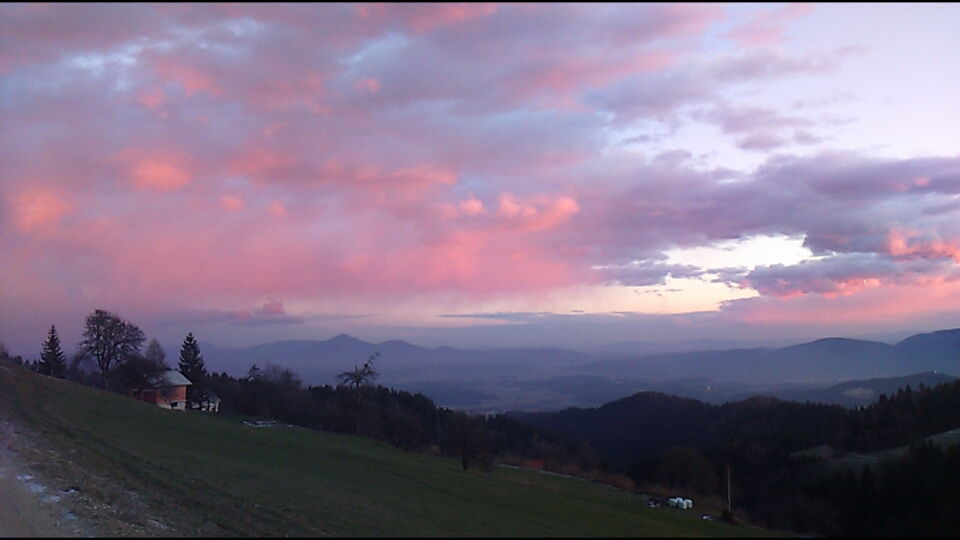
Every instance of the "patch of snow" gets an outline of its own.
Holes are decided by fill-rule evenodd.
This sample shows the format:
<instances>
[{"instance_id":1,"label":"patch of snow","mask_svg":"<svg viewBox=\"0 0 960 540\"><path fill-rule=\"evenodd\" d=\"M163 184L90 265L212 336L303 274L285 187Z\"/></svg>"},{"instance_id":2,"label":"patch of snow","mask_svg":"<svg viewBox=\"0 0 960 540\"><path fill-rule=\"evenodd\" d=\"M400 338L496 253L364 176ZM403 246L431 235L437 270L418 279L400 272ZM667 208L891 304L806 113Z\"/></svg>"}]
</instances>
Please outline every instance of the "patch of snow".
<instances>
[{"instance_id":1,"label":"patch of snow","mask_svg":"<svg viewBox=\"0 0 960 540\"><path fill-rule=\"evenodd\" d=\"M29 474L19 474L16 478L23 483L26 488L31 492L35 494L39 494L45 492L46 488L42 485L36 482L33 482L34 476Z\"/></svg>"},{"instance_id":2,"label":"patch of snow","mask_svg":"<svg viewBox=\"0 0 960 540\"><path fill-rule=\"evenodd\" d=\"M40 494L45 492L46 488L38 483L30 482L26 482L25 485L27 489L31 492L35 494Z\"/></svg>"}]
</instances>

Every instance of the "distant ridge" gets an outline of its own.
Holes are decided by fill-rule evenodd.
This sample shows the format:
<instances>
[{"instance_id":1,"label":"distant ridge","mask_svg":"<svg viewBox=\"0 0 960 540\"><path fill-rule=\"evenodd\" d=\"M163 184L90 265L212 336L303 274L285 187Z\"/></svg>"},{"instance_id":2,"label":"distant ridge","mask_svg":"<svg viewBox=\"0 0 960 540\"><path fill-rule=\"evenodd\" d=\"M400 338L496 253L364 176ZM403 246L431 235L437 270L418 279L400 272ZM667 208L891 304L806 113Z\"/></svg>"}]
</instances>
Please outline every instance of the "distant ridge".
<instances>
[{"instance_id":1,"label":"distant ridge","mask_svg":"<svg viewBox=\"0 0 960 540\"><path fill-rule=\"evenodd\" d=\"M201 348L209 370L244 375L253 363L262 367L268 362L293 370L309 385L336 384L336 375L364 362L374 352L381 353L375 367L382 374L378 382L411 391L421 391L442 404L477 411L501 411L516 407L526 410L551 410L570 405L593 406L642 389L659 390L705 399L715 403L761 392L790 399L804 399L808 396L847 406L862 404L847 387L848 397L837 397L836 392L816 393L843 382L906 377L927 372L960 376L960 328L913 335L893 345L869 340L831 337L785 347L687 351L640 355L599 355L556 348L521 348L461 349L449 346L427 348L396 339L373 344L343 333L325 340L290 340L233 349L202 343ZM873 386L859 394L868 399ZM812 394L803 394L812 386L820 387ZM782 392L795 391L798 398Z\"/></svg>"},{"instance_id":2,"label":"distant ridge","mask_svg":"<svg viewBox=\"0 0 960 540\"><path fill-rule=\"evenodd\" d=\"M960 375L960 328L913 335L901 341L894 346L900 356L908 363L917 368L944 371Z\"/></svg>"},{"instance_id":3,"label":"distant ridge","mask_svg":"<svg viewBox=\"0 0 960 540\"><path fill-rule=\"evenodd\" d=\"M850 407L866 406L874 402L883 394L890 396L909 386L916 389L922 386L930 387L954 380L958 377L933 371L928 371L900 377L878 378L873 379L848 381L825 388L819 389L809 389L787 390L769 393L774 397L782 400L828 404L834 404Z\"/></svg>"},{"instance_id":4,"label":"distant ridge","mask_svg":"<svg viewBox=\"0 0 960 540\"><path fill-rule=\"evenodd\" d=\"M664 376L689 376L693 374L720 380L762 383L780 383L787 382L828 384L846 380L904 376L925 371L934 371L960 375L960 329L951 329L911 336L894 345L873 341L832 337L776 349L767 348L739 349L656 354L637 358L627 358L597 362L595 366L599 373L607 374L642 369Z\"/></svg>"},{"instance_id":5,"label":"distant ridge","mask_svg":"<svg viewBox=\"0 0 960 540\"><path fill-rule=\"evenodd\" d=\"M239 349L229 349L206 343L200 344L209 370L242 375L254 362L260 366L268 362L292 369L309 384L334 384L336 375L364 361L376 351L382 355L375 365L385 383L392 383L415 380L435 380L453 377L490 377L508 371L515 376L534 376L551 372L557 368L589 363L595 358L586 353L557 349L500 348L483 350L467 350L450 347L425 348L400 340L390 340L379 343L370 343L342 333L326 340L296 340L272 342Z\"/></svg>"}]
</instances>

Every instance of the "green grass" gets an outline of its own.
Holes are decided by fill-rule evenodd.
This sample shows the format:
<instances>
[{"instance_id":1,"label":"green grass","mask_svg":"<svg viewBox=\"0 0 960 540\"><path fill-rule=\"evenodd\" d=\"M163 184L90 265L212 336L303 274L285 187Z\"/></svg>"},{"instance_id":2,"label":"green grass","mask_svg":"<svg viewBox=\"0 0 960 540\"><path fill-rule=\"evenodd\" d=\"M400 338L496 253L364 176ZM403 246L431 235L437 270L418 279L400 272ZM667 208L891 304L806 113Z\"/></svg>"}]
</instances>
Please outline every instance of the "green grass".
<instances>
[{"instance_id":1,"label":"green grass","mask_svg":"<svg viewBox=\"0 0 960 540\"><path fill-rule=\"evenodd\" d=\"M498 467L490 474L461 470L458 460L403 452L371 439L292 428L252 428L233 417L167 411L127 398L64 381L42 377L5 361L0 364L0 411L70 455L74 464L115 480L202 535L465 536L771 536L771 531L700 520L696 511L689 513L644 507L639 496L597 484L521 470Z\"/></svg>"}]
</instances>

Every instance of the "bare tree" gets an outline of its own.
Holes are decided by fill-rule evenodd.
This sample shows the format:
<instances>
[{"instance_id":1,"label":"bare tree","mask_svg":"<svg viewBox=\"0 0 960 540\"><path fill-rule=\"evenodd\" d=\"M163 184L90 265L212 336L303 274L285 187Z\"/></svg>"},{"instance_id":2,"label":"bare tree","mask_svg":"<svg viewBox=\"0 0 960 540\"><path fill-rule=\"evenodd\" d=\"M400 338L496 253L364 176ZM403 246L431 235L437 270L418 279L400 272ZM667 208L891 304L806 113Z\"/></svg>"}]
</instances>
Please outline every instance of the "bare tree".
<instances>
[{"instance_id":1,"label":"bare tree","mask_svg":"<svg viewBox=\"0 0 960 540\"><path fill-rule=\"evenodd\" d=\"M124 321L114 314L99 309L87 317L84 334L84 338L79 344L78 354L95 359L103 381L104 387L109 389L109 378L117 364L124 362L130 356L138 353L145 339L144 334L139 328L131 323Z\"/></svg>"},{"instance_id":2,"label":"bare tree","mask_svg":"<svg viewBox=\"0 0 960 540\"><path fill-rule=\"evenodd\" d=\"M158 369L170 369L166 361L166 354L164 350L157 340L154 337L148 344L145 352L143 356L154 364L158 366Z\"/></svg>"},{"instance_id":3,"label":"bare tree","mask_svg":"<svg viewBox=\"0 0 960 540\"><path fill-rule=\"evenodd\" d=\"M476 462L480 469L485 472L489 472L492 467L492 459L489 452L487 435L483 418L479 416L473 416L457 411L450 415L446 426L448 441L457 451L460 455L463 470L467 470L470 462Z\"/></svg>"},{"instance_id":4,"label":"bare tree","mask_svg":"<svg viewBox=\"0 0 960 540\"><path fill-rule=\"evenodd\" d=\"M362 386L372 383L380 374L374 370L373 361L380 356L378 352L374 352L362 366L355 366L354 370L342 372L336 377L341 385L352 387L356 391Z\"/></svg>"},{"instance_id":5,"label":"bare tree","mask_svg":"<svg viewBox=\"0 0 960 540\"><path fill-rule=\"evenodd\" d=\"M362 414L362 403L366 393L364 390L380 375L375 369L373 364L374 360L380 356L378 352L374 352L362 366L355 366L354 370L342 372L337 377L340 385L350 387L354 396L354 403L356 418L356 422L355 433L359 434L360 430L360 418Z\"/></svg>"}]
</instances>

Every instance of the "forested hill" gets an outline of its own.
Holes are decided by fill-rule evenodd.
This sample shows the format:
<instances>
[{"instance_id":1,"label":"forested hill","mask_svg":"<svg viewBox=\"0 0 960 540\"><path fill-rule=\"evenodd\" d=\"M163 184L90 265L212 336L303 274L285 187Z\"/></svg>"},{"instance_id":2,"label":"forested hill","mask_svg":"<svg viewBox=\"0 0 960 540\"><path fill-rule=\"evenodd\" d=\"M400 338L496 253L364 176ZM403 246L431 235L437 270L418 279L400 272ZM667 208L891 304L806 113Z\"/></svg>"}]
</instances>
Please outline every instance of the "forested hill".
<instances>
[{"instance_id":1,"label":"forested hill","mask_svg":"<svg viewBox=\"0 0 960 540\"><path fill-rule=\"evenodd\" d=\"M539 427L556 431L587 441L598 450L625 465L636 459L660 455L675 446L710 447L720 445L735 437L743 438L781 441L789 448L796 449L817 445L841 427L846 410L840 406L786 402L762 396L722 405L712 405L700 401L653 392L641 392L595 409L572 408L557 412L533 413L510 413L515 417Z\"/></svg>"},{"instance_id":2,"label":"forested hill","mask_svg":"<svg viewBox=\"0 0 960 540\"><path fill-rule=\"evenodd\" d=\"M647 391L593 409L569 409L552 413L516 413L511 415L545 429L581 439L616 461L642 489L659 489L665 493L686 493L701 497L724 497L731 492L734 511L748 513L755 522L808 534L832 536L925 536L956 537L960 532L960 494L955 485L960 469L960 446L949 446L952 438L927 436L960 428L960 380L932 386L905 387L867 407L848 409L839 406L793 403L760 396L719 406ZM800 450L825 444L839 457L848 453L853 468L842 469ZM898 452L899 457L881 460L863 454L909 445L909 452Z\"/></svg>"},{"instance_id":3,"label":"forested hill","mask_svg":"<svg viewBox=\"0 0 960 540\"><path fill-rule=\"evenodd\" d=\"M703 449L717 447L739 440L778 445L788 452L825 443L852 451L870 452L911 443L923 437L960 426L960 380L931 387L905 388L867 407L850 410L836 405L788 402L761 396L719 405L653 392L644 392L594 408L572 408L556 412L532 413L510 413L515 418L586 441L598 450L626 465L636 459L660 455L673 446L688 446Z\"/></svg>"}]
</instances>

